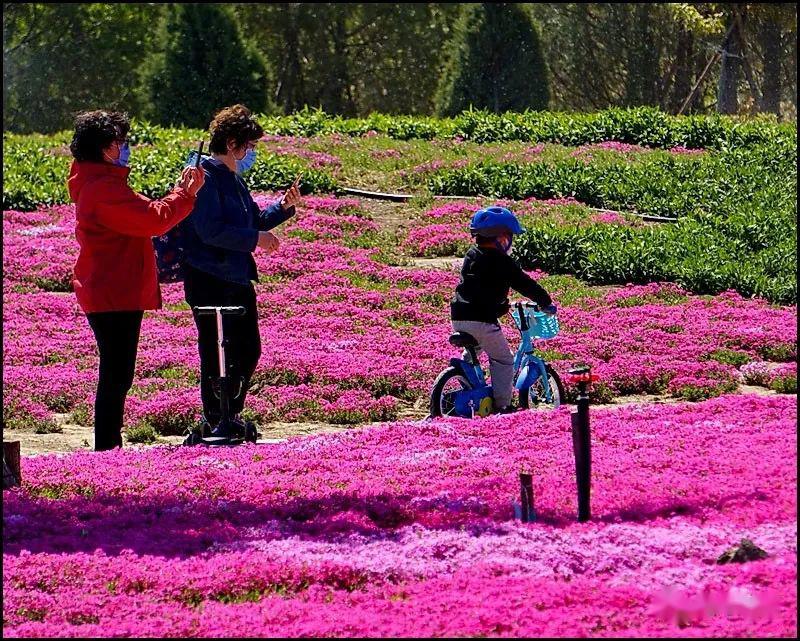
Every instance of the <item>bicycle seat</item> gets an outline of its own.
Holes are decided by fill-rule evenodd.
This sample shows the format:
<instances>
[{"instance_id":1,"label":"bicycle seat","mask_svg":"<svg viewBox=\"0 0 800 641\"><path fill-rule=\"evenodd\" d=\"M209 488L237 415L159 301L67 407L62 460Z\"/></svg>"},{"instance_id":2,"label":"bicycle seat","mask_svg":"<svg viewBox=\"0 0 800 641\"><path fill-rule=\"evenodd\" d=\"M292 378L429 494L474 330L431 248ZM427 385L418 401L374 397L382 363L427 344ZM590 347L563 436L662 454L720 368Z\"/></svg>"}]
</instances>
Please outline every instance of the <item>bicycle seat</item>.
<instances>
[{"instance_id":1,"label":"bicycle seat","mask_svg":"<svg viewBox=\"0 0 800 641\"><path fill-rule=\"evenodd\" d=\"M464 332L455 332L449 338L450 344L456 347L466 348L469 347L478 347L478 342L471 334Z\"/></svg>"}]
</instances>

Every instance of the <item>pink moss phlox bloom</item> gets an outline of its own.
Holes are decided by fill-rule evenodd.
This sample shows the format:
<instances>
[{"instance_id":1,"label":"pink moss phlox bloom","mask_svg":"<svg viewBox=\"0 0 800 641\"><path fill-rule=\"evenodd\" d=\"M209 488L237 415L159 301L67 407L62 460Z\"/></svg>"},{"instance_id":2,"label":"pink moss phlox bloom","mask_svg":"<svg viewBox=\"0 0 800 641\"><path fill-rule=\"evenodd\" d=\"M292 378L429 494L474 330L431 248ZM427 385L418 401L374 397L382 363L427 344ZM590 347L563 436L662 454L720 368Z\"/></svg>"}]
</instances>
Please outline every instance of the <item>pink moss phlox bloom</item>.
<instances>
[{"instance_id":1,"label":"pink moss phlox bloom","mask_svg":"<svg viewBox=\"0 0 800 641\"><path fill-rule=\"evenodd\" d=\"M341 166L341 160L337 157L327 153L308 150L292 146L279 146L281 147L271 148L269 152L284 156L296 156L310 161L310 167L317 169L327 167L337 167Z\"/></svg>"},{"instance_id":2,"label":"pink moss phlox bloom","mask_svg":"<svg viewBox=\"0 0 800 641\"><path fill-rule=\"evenodd\" d=\"M393 149L386 149L384 150L375 150L370 152L370 156L374 159L400 158L402 154L399 150Z\"/></svg>"},{"instance_id":3,"label":"pink moss phlox bloom","mask_svg":"<svg viewBox=\"0 0 800 641\"><path fill-rule=\"evenodd\" d=\"M4 633L8 636L565 636L791 636L797 624L796 451L796 397L785 396L729 395L701 403L594 409L592 416L593 454L592 521L576 524L569 409L468 421L400 422L337 434L293 439L281 444L220 450L168 447L23 458L23 487L5 493L3 516ZM512 519L520 469L533 472L537 522L524 525ZM719 566L714 560L744 537L768 551L767 560Z\"/></svg>"},{"instance_id":4,"label":"pink moss phlox bloom","mask_svg":"<svg viewBox=\"0 0 800 641\"><path fill-rule=\"evenodd\" d=\"M769 387L772 382L779 378L790 376L797 376L797 362L783 363L778 364L762 361L753 361L742 366L739 371L742 381L747 384Z\"/></svg>"},{"instance_id":5,"label":"pink moss phlox bloom","mask_svg":"<svg viewBox=\"0 0 800 641\"><path fill-rule=\"evenodd\" d=\"M606 224L615 224L628 225L629 221L624 218L619 212L609 210L609 211L598 212L591 217L591 222Z\"/></svg>"},{"instance_id":6,"label":"pink moss phlox bloom","mask_svg":"<svg viewBox=\"0 0 800 641\"><path fill-rule=\"evenodd\" d=\"M284 411L294 420L362 422L392 418L401 398L418 401L427 395L432 381L456 351L448 345L449 321L448 302L458 281L457 268L421 269L388 266L378 261L373 236L377 228L357 199L306 195L295 216L280 229L281 248L275 255L254 254L262 281L257 287L263 354L256 373L250 406L260 420L280 419ZM720 391L743 376L736 367L713 361L715 351L735 350L758 362L763 354L784 353L796 358L796 307L776 307L729 292L709 299L691 296L670 283L612 288L602 296L561 307L561 334L544 344L550 360L561 373L580 360L593 365L612 394L681 393L682 385L669 383L677 377L700 377ZM96 383L97 354L93 336L70 291L62 291L62 281L48 281L43 275L56 268L68 279L74 260L73 207L63 206L27 213L5 212L4 347L4 416L11 421L16 412L23 421L86 409ZM145 315L134 383L127 407L126 425L147 422L175 431L200 410L196 332L179 284L162 286L164 309ZM403 246L408 253L460 255L471 242L466 226L475 209L495 202L457 202L439 204L422 215L428 223L411 228ZM499 200L528 216L542 202L531 199L518 205ZM360 411L349 401L335 402L350 390L362 390ZM279 194L255 194L260 207L272 203ZM506 318L503 328L515 348L518 337ZM43 228L47 234L21 233ZM569 199L557 199L559 205L572 203Z\"/></svg>"},{"instance_id":7,"label":"pink moss phlox bloom","mask_svg":"<svg viewBox=\"0 0 800 641\"><path fill-rule=\"evenodd\" d=\"M471 162L467 159L461 159L449 162L437 159L414 166L410 171L415 174L432 173L441 169L456 169L465 167Z\"/></svg>"},{"instance_id":8,"label":"pink moss phlox bloom","mask_svg":"<svg viewBox=\"0 0 800 641\"><path fill-rule=\"evenodd\" d=\"M704 154L706 150L701 148L687 148L683 146L676 146L669 149L670 153L678 155L697 155Z\"/></svg>"},{"instance_id":9,"label":"pink moss phlox bloom","mask_svg":"<svg viewBox=\"0 0 800 641\"><path fill-rule=\"evenodd\" d=\"M652 151L652 148L644 147L639 145L626 143L617 141L602 141L604 142L586 144L576 148L570 154L571 157L582 158L580 157L592 158L592 151L610 151L622 154L637 154Z\"/></svg>"}]
</instances>

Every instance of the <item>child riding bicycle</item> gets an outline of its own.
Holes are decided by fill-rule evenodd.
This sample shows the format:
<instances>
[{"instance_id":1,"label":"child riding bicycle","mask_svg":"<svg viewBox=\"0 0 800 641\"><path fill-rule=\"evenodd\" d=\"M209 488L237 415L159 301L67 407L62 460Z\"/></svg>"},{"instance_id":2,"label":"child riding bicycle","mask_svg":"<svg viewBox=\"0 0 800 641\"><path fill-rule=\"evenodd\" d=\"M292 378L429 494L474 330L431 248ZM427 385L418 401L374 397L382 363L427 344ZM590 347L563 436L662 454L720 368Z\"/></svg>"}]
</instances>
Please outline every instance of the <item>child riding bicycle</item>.
<instances>
[{"instance_id":1,"label":"child riding bicycle","mask_svg":"<svg viewBox=\"0 0 800 641\"><path fill-rule=\"evenodd\" d=\"M498 413L509 413L516 410L511 404L514 372L512 352L499 324L499 318L509 311L508 293L511 288L535 302L545 313L556 314L556 308L547 292L534 280L525 274L510 254L514 236L524 231L515 215L506 208L495 206L479 210L471 220L470 231L476 242L465 255L461 272L461 279L450 305L452 326L455 332L464 332L473 336L479 344L477 355L482 349L489 356L494 403Z\"/></svg>"}]
</instances>

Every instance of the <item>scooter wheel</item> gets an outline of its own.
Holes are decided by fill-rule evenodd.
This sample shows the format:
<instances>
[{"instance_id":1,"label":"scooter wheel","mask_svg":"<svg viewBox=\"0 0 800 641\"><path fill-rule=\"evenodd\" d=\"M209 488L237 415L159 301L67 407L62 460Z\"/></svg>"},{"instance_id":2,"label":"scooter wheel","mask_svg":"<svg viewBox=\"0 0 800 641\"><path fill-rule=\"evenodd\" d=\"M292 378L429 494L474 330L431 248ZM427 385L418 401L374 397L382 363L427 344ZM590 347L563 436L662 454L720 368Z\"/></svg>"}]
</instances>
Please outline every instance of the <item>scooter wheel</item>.
<instances>
[{"instance_id":1,"label":"scooter wheel","mask_svg":"<svg viewBox=\"0 0 800 641\"><path fill-rule=\"evenodd\" d=\"M247 422L245 426L245 442L255 443L257 442L258 434L255 424L251 422Z\"/></svg>"},{"instance_id":2,"label":"scooter wheel","mask_svg":"<svg viewBox=\"0 0 800 641\"><path fill-rule=\"evenodd\" d=\"M199 445L202 441L202 437L199 433L195 432L191 432L185 439L183 442L183 446L194 446Z\"/></svg>"}]
</instances>

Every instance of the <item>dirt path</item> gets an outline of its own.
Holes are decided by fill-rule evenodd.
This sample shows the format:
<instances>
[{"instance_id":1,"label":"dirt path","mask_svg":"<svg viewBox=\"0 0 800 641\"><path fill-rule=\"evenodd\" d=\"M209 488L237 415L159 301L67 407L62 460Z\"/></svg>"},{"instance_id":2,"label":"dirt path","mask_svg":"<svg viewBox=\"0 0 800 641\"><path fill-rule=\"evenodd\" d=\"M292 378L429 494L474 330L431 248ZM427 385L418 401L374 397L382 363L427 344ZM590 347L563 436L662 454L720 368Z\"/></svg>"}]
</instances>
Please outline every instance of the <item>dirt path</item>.
<instances>
[{"instance_id":1,"label":"dirt path","mask_svg":"<svg viewBox=\"0 0 800 641\"><path fill-rule=\"evenodd\" d=\"M414 220L414 215L420 213L414 208L407 203L386 201L372 199L358 198L360 203L382 230L393 232L400 230L407 230L418 223Z\"/></svg>"},{"instance_id":2,"label":"dirt path","mask_svg":"<svg viewBox=\"0 0 800 641\"><path fill-rule=\"evenodd\" d=\"M411 265L417 268L440 269L455 271L460 270L463 258L451 256L452 257L420 258L414 258L410 259Z\"/></svg>"},{"instance_id":3,"label":"dirt path","mask_svg":"<svg viewBox=\"0 0 800 641\"><path fill-rule=\"evenodd\" d=\"M4 441L20 441L23 456L91 450L93 442L93 428L69 423L65 420L67 415L56 415L56 419L62 429L61 433L38 434L28 431L6 429L3 434ZM260 438L259 443L264 444L277 443L293 437L340 432L354 429L367 428L378 423L355 425L345 425L317 422L290 423L286 422L273 422L259 425ZM626 406L656 404L674 404L682 401L671 397L655 395L635 395L619 397L609 404L592 406L594 410L603 411ZM420 420L426 418L427 412L423 403L418 403L416 407L406 407L399 412L398 420ZM741 385L737 393L775 396L777 392L760 387ZM155 445L179 445L184 439L180 436L165 436L159 438ZM126 447L134 446L126 442Z\"/></svg>"},{"instance_id":4,"label":"dirt path","mask_svg":"<svg viewBox=\"0 0 800 641\"><path fill-rule=\"evenodd\" d=\"M42 454L71 452L92 449L94 440L93 428L68 422L68 414L55 414L54 417L62 432L39 434L30 431L7 429L3 430L3 441L19 441L22 455L29 456ZM264 444L281 442L293 437L340 432L370 426L378 423L369 424L347 425L318 422L272 422L258 425L260 437L258 442ZM413 407L409 405L400 409L397 420L418 420L426 417L427 411L422 408L422 404ZM181 445L183 436L159 436L155 445ZM142 445L130 444L125 441L125 447Z\"/></svg>"}]
</instances>

